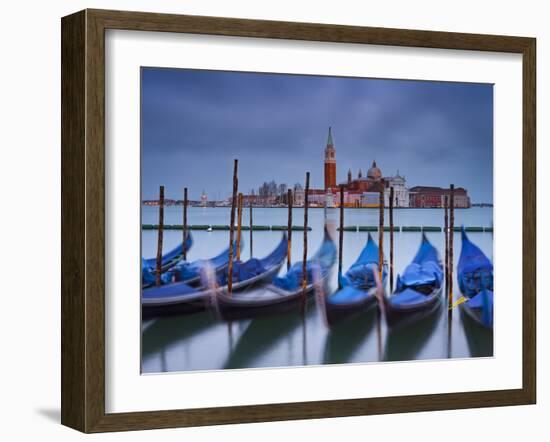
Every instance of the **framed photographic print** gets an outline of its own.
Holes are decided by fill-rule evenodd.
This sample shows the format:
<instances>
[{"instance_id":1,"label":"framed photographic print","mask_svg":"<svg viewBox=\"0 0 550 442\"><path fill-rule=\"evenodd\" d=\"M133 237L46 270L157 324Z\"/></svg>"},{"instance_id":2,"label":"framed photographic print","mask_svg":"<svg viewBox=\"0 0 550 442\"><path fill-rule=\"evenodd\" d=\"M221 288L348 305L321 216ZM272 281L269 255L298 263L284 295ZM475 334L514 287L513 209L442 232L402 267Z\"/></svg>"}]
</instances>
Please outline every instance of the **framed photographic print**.
<instances>
[{"instance_id":1,"label":"framed photographic print","mask_svg":"<svg viewBox=\"0 0 550 442\"><path fill-rule=\"evenodd\" d=\"M536 277L535 39L530 38L113 11L87 10L62 18L62 423L85 432L96 432L529 404L536 399L535 305Z\"/></svg>"}]
</instances>

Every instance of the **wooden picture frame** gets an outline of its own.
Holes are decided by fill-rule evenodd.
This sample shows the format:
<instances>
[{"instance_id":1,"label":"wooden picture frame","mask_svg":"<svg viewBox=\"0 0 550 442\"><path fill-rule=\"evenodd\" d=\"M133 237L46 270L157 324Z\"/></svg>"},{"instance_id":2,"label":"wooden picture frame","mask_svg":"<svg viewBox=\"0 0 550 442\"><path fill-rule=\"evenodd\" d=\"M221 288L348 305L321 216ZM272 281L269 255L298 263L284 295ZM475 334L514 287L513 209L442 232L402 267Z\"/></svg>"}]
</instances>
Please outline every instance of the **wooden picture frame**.
<instances>
[{"instance_id":1,"label":"wooden picture frame","mask_svg":"<svg viewBox=\"0 0 550 442\"><path fill-rule=\"evenodd\" d=\"M99 10L85 10L62 18L62 340L62 424L86 432L98 432L316 418L528 404L536 403L536 162L536 41L532 38L302 23ZM105 410L105 142L105 29L153 31L297 40L514 53L522 54L523 78L523 322L522 387L518 389L290 403L108 414Z\"/></svg>"}]
</instances>

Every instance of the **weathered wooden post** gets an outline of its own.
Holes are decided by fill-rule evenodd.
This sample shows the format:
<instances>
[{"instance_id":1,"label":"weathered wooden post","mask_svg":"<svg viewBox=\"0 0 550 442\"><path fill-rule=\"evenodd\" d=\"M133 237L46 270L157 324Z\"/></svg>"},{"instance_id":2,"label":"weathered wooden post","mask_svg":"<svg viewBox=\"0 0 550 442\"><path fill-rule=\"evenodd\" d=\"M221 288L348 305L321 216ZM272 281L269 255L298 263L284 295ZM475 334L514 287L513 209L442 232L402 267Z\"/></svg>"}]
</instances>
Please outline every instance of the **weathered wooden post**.
<instances>
[{"instance_id":1,"label":"weathered wooden post","mask_svg":"<svg viewBox=\"0 0 550 442\"><path fill-rule=\"evenodd\" d=\"M159 210L158 233L158 237L157 248L155 282L156 286L160 286L161 284L162 263L163 241L163 234L164 212L164 187L161 184L159 194Z\"/></svg>"},{"instance_id":2,"label":"weathered wooden post","mask_svg":"<svg viewBox=\"0 0 550 442\"><path fill-rule=\"evenodd\" d=\"M449 306L452 306L453 300L453 270L454 262L453 264L454 256L454 208L455 204L454 199L454 184L450 184L450 210L449 243L449 291L448 298ZM452 314L452 308L448 311Z\"/></svg>"},{"instance_id":3,"label":"weathered wooden post","mask_svg":"<svg viewBox=\"0 0 550 442\"><path fill-rule=\"evenodd\" d=\"M232 294L233 260L233 251L234 233L235 213L235 209L237 197L238 187L238 161L236 158L234 161L233 184L233 189L232 196L229 232L229 248L228 271L228 295L231 296Z\"/></svg>"},{"instance_id":4,"label":"weathered wooden post","mask_svg":"<svg viewBox=\"0 0 550 442\"><path fill-rule=\"evenodd\" d=\"M382 182L382 189L380 190L379 197L379 237L378 241L379 253L379 275L381 282L383 279L383 258L384 260L383 251L383 245L384 223L384 187Z\"/></svg>"},{"instance_id":5,"label":"weathered wooden post","mask_svg":"<svg viewBox=\"0 0 550 442\"><path fill-rule=\"evenodd\" d=\"M339 247L338 270L338 283L340 289L341 287L342 270L343 252L343 245L344 223L344 186L340 186L340 214L339 243Z\"/></svg>"},{"instance_id":6,"label":"weathered wooden post","mask_svg":"<svg viewBox=\"0 0 550 442\"><path fill-rule=\"evenodd\" d=\"M288 239L287 256L287 271L291 266L291 257L292 235L292 219L293 201L293 197L292 190L288 189L287 195L288 209L288 216L287 235Z\"/></svg>"},{"instance_id":7,"label":"weathered wooden post","mask_svg":"<svg viewBox=\"0 0 550 442\"><path fill-rule=\"evenodd\" d=\"M252 197L250 198L249 209L249 226L250 228L249 233L249 237L250 247L249 245L250 251L250 258L254 257L253 256L253 214Z\"/></svg>"},{"instance_id":8,"label":"weathered wooden post","mask_svg":"<svg viewBox=\"0 0 550 442\"><path fill-rule=\"evenodd\" d=\"M394 197L394 188L390 187L389 215L390 233L390 292L393 293L394 269L394 224L393 219Z\"/></svg>"},{"instance_id":9,"label":"weathered wooden post","mask_svg":"<svg viewBox=\"0 0 550 442\"><path fill-rule=\"evenodd\" d=\"M310 176L310 172L307 172L306 175L305 192L304 199L304 235L302 271L302 312L305 312L306 302L307 273L307 256L308 224L309 188Z\"/></svg>"},{"instance_id":10,"label":"weathered wooden post","mask_svg":"<svg viewBox=\"0 0 550 442\"><path fill-rule=\"evenodd\" d=\"M445 288L446 292L445 293L448 299L449 287L449 196L445 194L444 199L444 228L445 250L445 260L444 264L445 270Z\"/></svg>"},{"instance_id":11,"label":"weathered wooden post","mask_svg":"<svg viewBox=\"0 0 550 442\"><path fill-rule=\"evenodd\" d=\"M240 261L241 245L241 238L242 222L243 200L243 194L239 192L238 197L238 213L237 228L236 251L236 257L237 261Z\"/></svg>"},{"instance_id":12,"label":"weathered wooden post","mask_svg":"<svg viewBox=\"0 0 550 442\"><path fill-rule=\"evenodd\" d=\"M188 189L186 186L184 189L183 217L183 241L182 250L183 260L187 260L187 255L186 250L187 248L186 243L188 235L187 228L187 217L188 195Z\"/></svg>"}]
</instances>

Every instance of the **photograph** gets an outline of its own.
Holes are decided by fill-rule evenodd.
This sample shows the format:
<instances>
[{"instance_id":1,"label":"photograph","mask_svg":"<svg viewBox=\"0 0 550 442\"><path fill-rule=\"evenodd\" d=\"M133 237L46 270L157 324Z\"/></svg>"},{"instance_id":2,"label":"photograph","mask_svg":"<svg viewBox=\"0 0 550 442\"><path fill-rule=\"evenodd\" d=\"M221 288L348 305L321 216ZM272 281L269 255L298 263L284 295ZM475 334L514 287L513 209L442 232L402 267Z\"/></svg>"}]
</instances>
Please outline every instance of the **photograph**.
<instances>
[{"instance_id":1,"label":"photograph","mask_svg":"<svg viewBox=\"0 0 550 442\"><path fill-rule=\"evenodd\" d=\"M141 275L141 374L176 372L315 366L331 364L369 364L493 357L493 214L494 84L482 83L355 77L286 73L223 71L142 66L140 74Z\"/></svg>"}]
</instances>

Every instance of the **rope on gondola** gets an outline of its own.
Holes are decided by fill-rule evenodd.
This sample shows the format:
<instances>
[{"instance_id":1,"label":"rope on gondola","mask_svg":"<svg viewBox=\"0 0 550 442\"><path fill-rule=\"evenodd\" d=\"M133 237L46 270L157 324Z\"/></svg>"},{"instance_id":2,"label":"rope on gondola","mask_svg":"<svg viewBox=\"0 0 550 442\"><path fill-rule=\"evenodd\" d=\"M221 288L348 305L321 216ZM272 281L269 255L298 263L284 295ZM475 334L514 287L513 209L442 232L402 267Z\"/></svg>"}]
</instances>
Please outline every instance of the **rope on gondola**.
<instances>
[{"instance_id":1,"label":"rope on gondola","mask_svg":"<svg viewBox=\"0 0 550 442\"><path fill-rule=\"evenodd\" d=\"M461 304L465 302L469 301L469 298L465 297L466 296L462 296L454 302L449 308L449 310L451 310L457 307Z\"/></svg>"}]
</instances>

